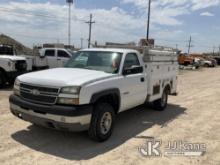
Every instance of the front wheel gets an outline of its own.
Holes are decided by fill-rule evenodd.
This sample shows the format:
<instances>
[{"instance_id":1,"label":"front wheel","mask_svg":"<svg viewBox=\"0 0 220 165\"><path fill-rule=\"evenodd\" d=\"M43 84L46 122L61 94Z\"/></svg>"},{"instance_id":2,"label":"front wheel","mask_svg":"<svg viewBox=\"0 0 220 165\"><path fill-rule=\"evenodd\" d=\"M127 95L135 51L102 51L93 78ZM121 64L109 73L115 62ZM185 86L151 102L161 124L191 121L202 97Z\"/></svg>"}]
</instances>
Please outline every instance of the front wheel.
<instances>
[{"instance_id":1,"label":"front wheel","mask_svg":"<svg viewBox=\"0 0 220 165\"><path fill-rule=\"evenodd\" d=\"M88 131L90 138L96 141L101 142L105 141L111 136L114 124L115 118L115 113L113 108L110 104L106 103L97 103L95 107L93 112L92 119L90 125L89 131Z\"/></svg>"},{"instance_id":2,"label":"front wheel","mask_svg":"<svg viewBox=\"0 0 220 165\"><path fill-rule=\"evenodd\" d=\"M166 89L164 89L163 93L161 98L153 102L154 108L159 111L162 111L166 109L168 100L168 92L170 92Z\"/></svg>"}]
</instances>

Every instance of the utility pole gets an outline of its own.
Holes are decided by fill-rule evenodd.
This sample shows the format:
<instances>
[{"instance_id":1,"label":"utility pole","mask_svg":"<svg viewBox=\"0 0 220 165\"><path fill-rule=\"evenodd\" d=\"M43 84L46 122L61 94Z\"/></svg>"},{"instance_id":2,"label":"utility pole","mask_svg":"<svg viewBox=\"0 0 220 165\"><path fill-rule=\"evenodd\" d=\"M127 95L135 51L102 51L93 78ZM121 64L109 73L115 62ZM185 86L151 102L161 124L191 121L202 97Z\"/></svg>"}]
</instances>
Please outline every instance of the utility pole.
<instances>
[{"instance_id":1,"label":"utility pole","mask_svg":"<svg viewBox=\"0 0 220 165\"><path fill-rule=\"evenodd\" d=\"M149 0L148 7L148 15L147 28L147 42L149 39L149 34L150 22L151 8L151 0Z\"/></svg>"},{"instance_id":2,"label":"utility pole","mask_svg":"<svg viewBox=\"0 0 220 165\"><path fill-rule=\"evenodd\" d=\"M83 47L83 40L85 39L81 38L81 50Z\"/></svg>"},{"instance_id":3,"label":"utility pole","mask_svg":"<svg viewBox=\"0 0 220 165\"><path fill-rule=\"evenodd\" d=\"M71 45L71 5L73 4L73 0L66 0L67 4L68 2L69 7L69 11L68 24L68 45Z\"/></svg>"},{"instance_id":4,"label":"utility pole","mask_svg":"<svg viewBox=\"0 0 220 165\"><path fill-rule=\"evenodd\" d=\"M85 23L89 24L89 33L88 44L88 48L90 48L91 44L91 36L92 28L92 24L96 23L95 22L94 20L93 22L93 16L94 15L90 14L90 20L87 22Z\"/></svg>"},{"instance_id":5,"label":"utility pole","mask_svg":"<svg viewBox=\"0 0 220 165\"><path fill-rule=\"evenodd\" d=\"M190 50L192 46L191 44L192 42L192 37L190 36L188 47L188 56L190 54Z\"/></svg>"},{"instance_id":6,"label":"utility pole","mask_svg":"<svg viewBox=\"0 0 220 165\"><path fill-rule=\"evenodd\" d=\"M176 50L178 50L178 44L176 44Z\"/></svg>"},{"instance_id":7,"label":"utility pole","mask_svg":"<svg viewBox=\"0 0 220 165\"><path fill-rule=\"evenodd\" d=\"M213 46L213 57L215 54L215 46Z\"/></svg>"}]
</instances>

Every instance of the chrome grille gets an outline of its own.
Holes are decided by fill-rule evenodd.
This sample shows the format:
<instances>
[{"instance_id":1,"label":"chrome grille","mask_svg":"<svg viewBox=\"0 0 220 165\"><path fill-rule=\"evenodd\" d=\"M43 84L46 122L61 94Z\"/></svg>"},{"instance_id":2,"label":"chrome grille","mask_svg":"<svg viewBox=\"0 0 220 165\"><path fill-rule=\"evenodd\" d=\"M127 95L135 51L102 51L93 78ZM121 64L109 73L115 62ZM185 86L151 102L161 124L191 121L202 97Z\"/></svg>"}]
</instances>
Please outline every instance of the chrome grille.
<instances>
[{"instance_id":1,"label":"chrome grille","mask_svg":"<svg viewBox=\"0 0 220 165\"><path fill-rule=\"evenodd\" d=\"M55 88L47 87L38 86L27 84L20 83L20 91L21 97L22 97L27 100L32 102L46 104L55 104L56 102L57 97L59 92L59 88Z\"/></svg>"},{"instance_id":2,"label":"chrome grille","mask_svg":"<svg viewBox=\"0 0 220 165\"><path fill-rule=\"evenodd\" d=\"M27 67L27 65L26 61L22 60L18 60L20 61L16 61L15 66L15 67L17 70L18 71L26 71Z\"/></svg>"}]
</instances>

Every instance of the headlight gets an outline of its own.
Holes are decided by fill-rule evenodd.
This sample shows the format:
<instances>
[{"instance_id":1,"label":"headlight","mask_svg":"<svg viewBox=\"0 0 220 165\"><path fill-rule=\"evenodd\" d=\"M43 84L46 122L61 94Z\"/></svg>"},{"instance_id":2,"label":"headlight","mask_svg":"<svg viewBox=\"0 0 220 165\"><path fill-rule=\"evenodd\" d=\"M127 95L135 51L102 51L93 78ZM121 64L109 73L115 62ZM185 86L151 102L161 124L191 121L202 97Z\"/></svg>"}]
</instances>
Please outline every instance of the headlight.
<instances>
[{"instance_id":1,"label":"headlight","mask_svg":"<svg viewBox=\"0 0 220 165\"><path fill-rule=\"evenodd\" d=\"M10 67L14 68L15 64L15 62L11 60L9 60L8 63L8 67Z\"/></svg>"},{"instance_id":2,"label":"headlight","mask_svg":"<svg viewBox=\"0 0 220 165\"><path fill-rule=\"evenodd\" d=\"M11 67L12 63L11 61L8 61L8 66Z\"/></svg>"},{"instance_id":3,"label":"headlight","mask_svg":"<svg viewBox=\"0 0 220 165\"><path fill-rule=\"evenodd\" d=\"M16 95L20 95L20 81L17 79L16 78L14 85L14 94Z\"/></svg>"},{"instance_id":4,"label":"headlight","mask_svg":"<svg viewBox=\"0 0 220 165\"><path fill-rule=\"evenodd\" d=\"M58 98L58 99L57 103L60 104L74 105L79 105L79 98Z\"/></svg>"},{"instance_id":5,"label":"headlight","mask_svg":"<svg viewBox=\"0 0 220 165\"><path fill-rule=\"evenodd\" d=\"M65 87L61 89L60 93L67 94L79 94L81 87L75 86L71 87Z\"/></svg>"}]
</instances>

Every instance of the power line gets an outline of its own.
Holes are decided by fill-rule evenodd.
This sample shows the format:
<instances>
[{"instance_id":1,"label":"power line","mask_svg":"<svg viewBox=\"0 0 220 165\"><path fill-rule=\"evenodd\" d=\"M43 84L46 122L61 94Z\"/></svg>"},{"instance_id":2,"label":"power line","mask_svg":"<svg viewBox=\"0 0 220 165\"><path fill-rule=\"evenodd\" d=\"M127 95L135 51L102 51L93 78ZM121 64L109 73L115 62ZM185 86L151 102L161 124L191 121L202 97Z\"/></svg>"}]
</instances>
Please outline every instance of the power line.
<instances>
[{"instance_id":1,"label":"power line","mask_svg":"<svg viewBox=\"0 0 220 165\"><path fill-rule=\"evenodd\" d=\"M68 17L62 17L60 16L58 17L54 15L49 15L41 13L30 13L30 11L26 10L20 11L8 8L0 7L0 12L6 12L12 15L19 15L17 16L22 15L31 16L45 18L45 19L54 20L58 21L58 20L66 22L67 18ZM73 15L73 19L76 21L84 23L86 21L82 19L79 19L77 16Z\"/></svg>"},{"instance_id":2,"label":"power line","mask_svg":"<svg viewBox=\"0 0 220 165\"><path fill-rule=\"evenodd\" d=\"M92 28L92 24L93 24L96 22L91 19L93 19L93 15L91 13L90 15L90 20L84 23L90 24L89 25L89 35L88 44L88 48L90 48L91 44L91 36Z\"/></svg>"},{"instance_id":3,"label":"power line","mask_svg":"<svg viewBox=\"0 0 220 165\"><path fill-rule=\"evenodd\" d=\"M17 36L25 38L36 39L41 39L56 40L57 42L57 39L62 40L66 40L69 38L65 37L42 37L30 35L25 35L27 34L23 35L25 34L11 33L12 32L8 33L5 33L6 35ZM75 41L79 41L82 39L80 38L76 39L76 38L74 38Z\"/></svg>"}]
</instances>

